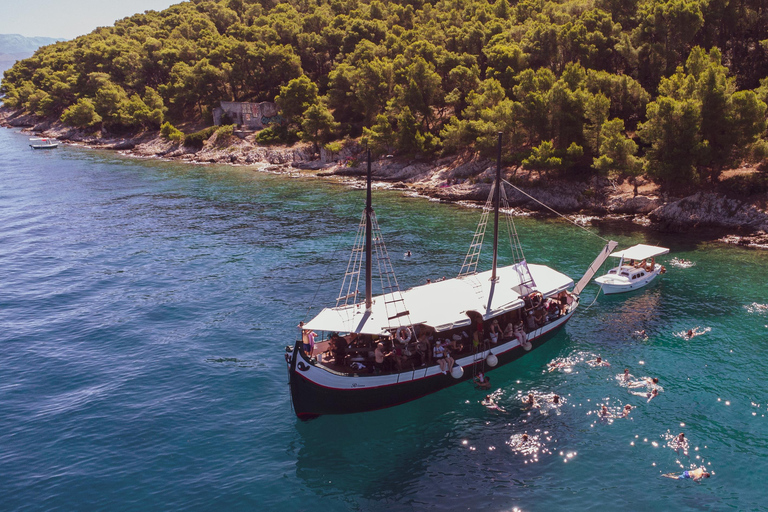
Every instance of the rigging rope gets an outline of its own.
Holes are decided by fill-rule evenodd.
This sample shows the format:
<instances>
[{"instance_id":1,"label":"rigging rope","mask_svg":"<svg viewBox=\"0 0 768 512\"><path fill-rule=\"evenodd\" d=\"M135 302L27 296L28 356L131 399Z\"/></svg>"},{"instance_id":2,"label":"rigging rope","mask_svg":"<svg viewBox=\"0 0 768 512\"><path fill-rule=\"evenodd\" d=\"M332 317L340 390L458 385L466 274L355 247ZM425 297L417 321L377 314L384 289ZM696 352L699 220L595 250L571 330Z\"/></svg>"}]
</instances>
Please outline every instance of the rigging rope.
<instances>
[{"instance_id":1,"label":"rigging rope","mask_svg":"<svg viewBox=\"0 0 768 512\"><path fill-rule=\"evenodd\" d=\"M502 179L502 181L516 190L557 215L567 221L582 229L588 233L599 238L605 242L609 242L609 240L591 231L585 227L580 225L537 199L511 183L505 179Z\"/></svg>"},{"instance_id":2,"label":"rigging rope","mask_svg":"<svg viewBox=\"0 0 768 512\"><path fill-rule=\"evenodd\" d=\"M599 287L597 294L596 293L595 297L590 305L585 308L585 310L589 310L594 304L599 296L601 291L602 291L602 287Z\"/></svg>"},{"instance_id":3,"label":"rigging rope","mask_svg":"<svg viewBox=\"0 0 768 512\"><path fill-rule=\"evenodd\" d=\"M319 280L317 288L313 297L308 306L302 321L306 321L309 316L310 312L314 306L317 296L322 286L327 283L327 278L330 273L330 265L337 262L336 255L341 249L342 245L345 241L342 237L338 237L336 241L335 247L325 267L323 277Z\"/></svg>"}]
</instances>

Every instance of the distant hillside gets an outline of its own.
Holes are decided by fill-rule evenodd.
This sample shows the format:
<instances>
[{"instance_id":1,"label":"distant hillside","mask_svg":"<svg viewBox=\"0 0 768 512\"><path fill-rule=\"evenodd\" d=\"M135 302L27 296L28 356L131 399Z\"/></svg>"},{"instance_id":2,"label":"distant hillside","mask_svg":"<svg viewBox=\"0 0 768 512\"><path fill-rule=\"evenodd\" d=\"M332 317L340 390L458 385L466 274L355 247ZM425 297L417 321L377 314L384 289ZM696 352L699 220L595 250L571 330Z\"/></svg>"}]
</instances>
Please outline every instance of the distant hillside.
<instances>
[{"instance_id":1,"label":"distant hillside","mask_svg":"<svg viewBox=\"0 0 768 512\"><path fill-rule=\"evenodd\" d=\"M61 40L47 37L25 37L18 34L0 34L0 72L10 68L18 60L22 60L31 57L39 47L51 44Z\"/></svg>"}]
</instances>

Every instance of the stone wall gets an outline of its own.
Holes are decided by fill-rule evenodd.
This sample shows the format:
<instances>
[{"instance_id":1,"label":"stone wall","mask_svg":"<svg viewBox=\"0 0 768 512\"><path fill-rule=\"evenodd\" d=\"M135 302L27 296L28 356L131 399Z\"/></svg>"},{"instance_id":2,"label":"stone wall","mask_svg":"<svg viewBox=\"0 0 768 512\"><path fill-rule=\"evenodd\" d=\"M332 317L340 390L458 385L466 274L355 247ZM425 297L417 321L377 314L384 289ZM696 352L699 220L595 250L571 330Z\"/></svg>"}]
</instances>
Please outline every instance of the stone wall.
<instances>
[{"instance_id":1,"label":"stone wall","mask_svg":"<svg viewBox=\"0 0 768 512\"><path fill-rule=\"evenodd\" d=\"M222 119L226 114L231 122L246 129L255 130L259 130L271 124L282 124L282 118L279 113L279 109L275 103L271 102L252 103L246 102L229 102L221 101L220 107L214 108L213 112L214 124L218 126L222 124Z\"/></svg>"}]
</instances>

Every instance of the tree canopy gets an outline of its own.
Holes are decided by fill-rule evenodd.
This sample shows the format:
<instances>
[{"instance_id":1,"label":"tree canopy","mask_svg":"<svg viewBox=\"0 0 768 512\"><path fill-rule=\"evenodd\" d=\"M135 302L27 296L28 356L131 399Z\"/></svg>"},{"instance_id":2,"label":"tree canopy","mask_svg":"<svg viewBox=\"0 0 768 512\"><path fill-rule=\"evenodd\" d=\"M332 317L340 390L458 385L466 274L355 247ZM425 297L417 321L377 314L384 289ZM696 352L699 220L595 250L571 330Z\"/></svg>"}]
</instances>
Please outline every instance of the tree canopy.
<instances>
[{"instance_id":1,"label":"tree canopy","mask_svg":"<svg viewBox=\"0 0 768 512\"><path fill-rule=\"evenodd\" d=\"M46 46L6 71L0 89L8 106L85 128L98 126L113 130L158 129L164 123L207 119L220 101L277 101L290 132L318 145L336 138L363 136L383 150L415 154L449 153L470 148L491 154L497 131L504 131L507 153L541 170L635 174L642 168L665 184L678 185L716 178L723 169L750 155L766 153L749 149L765 146L768 52L768 11L759 0L394 0L194 0L128 17L75 39Z\"/></svg>"}]
</instances>

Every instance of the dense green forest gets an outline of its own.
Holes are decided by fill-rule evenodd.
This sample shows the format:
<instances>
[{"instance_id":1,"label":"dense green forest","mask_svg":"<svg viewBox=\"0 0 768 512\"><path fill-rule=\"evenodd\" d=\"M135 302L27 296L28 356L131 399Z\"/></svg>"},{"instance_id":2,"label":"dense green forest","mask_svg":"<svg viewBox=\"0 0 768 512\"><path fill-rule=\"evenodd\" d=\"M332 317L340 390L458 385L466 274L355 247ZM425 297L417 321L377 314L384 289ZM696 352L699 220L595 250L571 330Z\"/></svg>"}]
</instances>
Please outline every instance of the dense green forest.
<instances>
[{"instance_id":1,"label":"dense green forest","mask_svg":"<svg viewBox=\"0 0 768 512\"><path fill-rule=\"evenodd\" d=\"M379 151L427 157L472 149L488 155L499 131L505 132L506 155L532 169L548 172L635 175L643 171L669 187L716 181L722 171L745 160L762 161L768 153L765 137L768 94L768 4L763 0L499 0L259 0L191 0L162 11L138 14L76 39L47 46L6 72L1 88L6 106L58 119L72 126L120 132L164 128L164 133L187 121L208 122L218 101L276 101L282 110L283 126L264 129L257 139L263 142L289 142L299 137L319 144L359 136Z\"/></svg>"}]
</instances>

